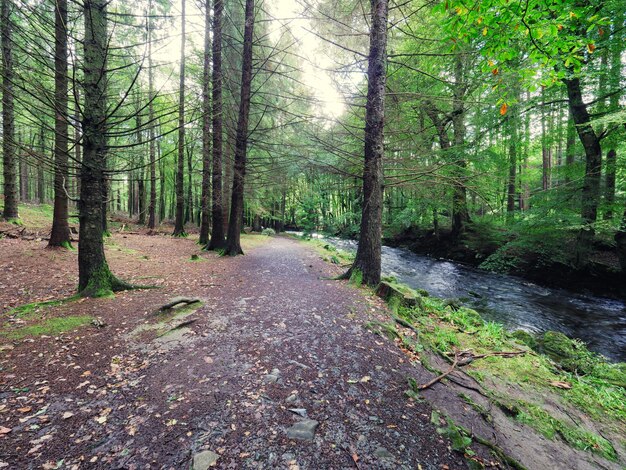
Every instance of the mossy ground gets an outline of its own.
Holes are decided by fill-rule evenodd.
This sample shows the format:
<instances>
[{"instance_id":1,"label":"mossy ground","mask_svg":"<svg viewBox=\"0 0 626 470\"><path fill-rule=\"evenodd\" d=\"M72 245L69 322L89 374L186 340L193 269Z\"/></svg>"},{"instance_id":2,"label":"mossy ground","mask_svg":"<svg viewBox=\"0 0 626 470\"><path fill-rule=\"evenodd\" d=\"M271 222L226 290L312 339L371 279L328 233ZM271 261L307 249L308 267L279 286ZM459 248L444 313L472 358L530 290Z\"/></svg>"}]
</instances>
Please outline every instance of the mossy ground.
<instances>
[{"instance_id":1,"label":"mossy ground","mask_svg":"<svg viewBox=\"0 0 626 470\"><path fill-rule=\"evenodd\" d=\"M91 323L93 316L70 316L49 318L34 324L11 330L0 332L0 336L13 340L18 340L27 337L46 335L57 335L68 331L72 331L81 326Z\"/></svg>"},{"instance_id":2,"label":"mossy ground","mask_svg":"<svg viewBox=\"0 0 626 470\"><path fill-rule=\"evenodd\" d=\"M79 299L78 294L64 299L53 300L26 304L15 308L5 313L3 317L13 320L19 320L19 323L7 321L0 325L0 337L13 340L18 340L26 337L46 335L53 335L73 330L92 321L93 317L85 315L81 315L57 317L46 317L46 313L48 309L64 305Z\"/></svg>"},{"instance_id":3,"label":"mossy ground","mask_svg":"<svg viewBox=\"0 0 626 470\"><path fill-rule=\"evenodd\" d=\"M549 356L533 350L497 323L483 321L477 312L468 308L448 305L444 300L422 296L417 306L409 308L398 307L397 314L414 325L420 331L419 348L427 348L447 358L456 351L470 350L476 355L499 351L526 351L526 354L510 357L489 357L472 362L463 369L481 383L496 405L505 410L511 418L530 426L547 438L561 438L574 448L594 452L612 460L617 458L616 448L625 448L626 442L622 432L626 424L626 364L612 364L600 356L588 351L580 342L569 339L563 335L558 336L560 349L569 352L565 367ZM582 419L564 419L552 410L565 410L570 415ZM411 342L403 341L403 347L411 347ZM597 429L609 431L601 436ZM583 423L592 422L591 428ZM556 408L549 403L557 403Z\"/></svg>"},{"instance_id":4,"label":"mossy ground","mask_svg":"<svg viewBox=\"0 0 626 470\"><path fill-rule=\"evenodd\" d=\"M328 242L323 240L311 238L304 238L298 237L297 239L314 248L316 252L320 254L321 258L325 261L338 265L350 265L354 260L355 254L337 248Z\"/></svg>"},{"instance_id":5,"label":"mossy ground","mask_svg":"<svg viewBox=\"0 0 626 470\"><path fill-rule=\"evenodd\" d=\"M16 220L16 225L28 227L29 230L37 231L42 230L48 230L52 221L53 215L53 206L49 204L30 204L20 203L18 207L19 219ZM0 214L4 206L0 205Z\"/></svg>"}]
</instances>

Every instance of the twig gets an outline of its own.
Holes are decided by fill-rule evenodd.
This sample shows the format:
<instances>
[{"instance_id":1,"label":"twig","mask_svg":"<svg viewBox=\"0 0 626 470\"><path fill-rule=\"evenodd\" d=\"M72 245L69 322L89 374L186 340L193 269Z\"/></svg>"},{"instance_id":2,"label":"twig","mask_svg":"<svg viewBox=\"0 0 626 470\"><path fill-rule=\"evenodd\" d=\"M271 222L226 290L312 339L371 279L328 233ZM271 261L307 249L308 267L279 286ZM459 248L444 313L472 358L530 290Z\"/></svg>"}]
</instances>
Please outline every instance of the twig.
<instances>
[{"instance_id":1,"label":"twig","mask_svg":"<svg viewBox=\"0 0 626 470\"><path fill-rule=\"evenodd\" d=\"M447 376L452 372L453 372L456 367L458 363L458 355L455 355L455 358L451 366L447 371L431 380L425 384L416 386L418 390L423 390L428 388Z\"/></svg>"}]
</instances>

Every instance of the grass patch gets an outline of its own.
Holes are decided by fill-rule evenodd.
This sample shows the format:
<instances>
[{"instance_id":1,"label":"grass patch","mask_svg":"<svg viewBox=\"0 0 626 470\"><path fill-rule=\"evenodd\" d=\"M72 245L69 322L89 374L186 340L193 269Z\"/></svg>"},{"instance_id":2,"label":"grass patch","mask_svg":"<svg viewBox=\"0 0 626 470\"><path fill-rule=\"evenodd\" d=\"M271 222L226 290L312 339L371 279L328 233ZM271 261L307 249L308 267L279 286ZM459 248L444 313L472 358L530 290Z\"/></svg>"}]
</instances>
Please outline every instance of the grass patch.
<instances>
[{"instance_id":1,"label":"grass patch","mask_svg":"<svg viewBox=\"0 0 626 470\"><path fill-rule=\"evenodd\" d=\"M49 204L28 204L20 203L18 206L19 219L12 221L15 225L24 226L31 230L40 230L49 229L52 223L53 215L53 206Z\"/></svg>"},{"instance_id":2,"label":"grass patch","mask_svg":"<svg viewBox=\"0 0 626 470\"><path fill-rule=\"evenodd\" d=\"M260 235L262 234L252 234L242 233L240 237L241 246L244 252L257 247L265 245L271 238L271 237Z\"/></svg>"},{"instance_id":3,"label":"grass patch","mask_svg":"<svg viewBox=\"0 0 626 470\"><path fill-rule=\"evenodd\" d=\"M352 264L355 258L355 254L344 250L339 249L327 241L318 239L297 237L298 240L314 248L324 261L331 262L332 264L343 265L347 265Z\"/></svg>"},{"instance_id":4,"label":"grass patch","mask_svg":"<svg viewBox=\"0 0 626 470\"><path fill-rule=\"evenodd\" d=\"M22 327L18 329L1 333L0 334L8 339L17 340L30 336L55 335L69 331L90 323L94 318L90 316L67 316L63 317L50 318L36 324Z\"/></svg>"},{"instance_id":5,"label":"grass patch","mask_svg":"<svg viewBox=\"0 0 626 470\"><path fill-rule=\"evenodd\" d=\"M37 314L41 313L44 309L61 305L74 301L80 298L77 294L73 296L63 299L29 303L14 308L5 313L5 316L20 318L29 318Z\"/></svg>"},{"instance_id":6,"label":"grass patch","mask_svg":"<svg viewBox=\"0 0 626 470\"><path fill-rule=\"evenodd\" d=\"M522 400L507 403L501 401L497 402L498 406L504 409L504 411L518 421L531 427L549 439L554 439L560 437L572 447L580 450L593 452L602 456L610 460L617 460L617 454L612 444L606 439L596 434L578 426L569 425L551 415L547 412L539 405Z\"/></svg>"}]
</instances>

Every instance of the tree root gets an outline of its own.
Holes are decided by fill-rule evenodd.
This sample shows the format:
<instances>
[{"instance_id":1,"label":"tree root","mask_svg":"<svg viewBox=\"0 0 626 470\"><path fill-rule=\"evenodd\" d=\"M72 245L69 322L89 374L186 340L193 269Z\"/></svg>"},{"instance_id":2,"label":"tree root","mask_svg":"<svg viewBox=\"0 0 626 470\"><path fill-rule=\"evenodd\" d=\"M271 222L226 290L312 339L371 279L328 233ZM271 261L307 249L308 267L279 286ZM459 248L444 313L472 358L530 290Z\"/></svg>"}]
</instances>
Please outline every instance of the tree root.
<instances>
[{"instance_id":1,"label":"tree root","mask_svg":"<svg viewBox=\"0 0 626 470\"><path fill-rule=\"evenodd\" d=\"M395 322L404 327L411 330L412 331L416 334L418 338L420 333L418 329L414 327L411 323L406 320L402 319L403 318L396 316L392 316L395 321Z\"/></svg>"},{"instance_id":2,"label":"tree root","mask_svg":"<svg viewBox=\"0 0 626 470\"><path fill-rule=\"evenodd\" d=\"M164 336L168 334L173 331L177 330L190 325L198 321L197 317L196 319L192 319L184 321L172 327L166 331L156 336L156 338L159 338Z\"/></svg>"},{"instance_id":3,"label":"tree root","mask_svg":"<svg viewBox=\"0 0 626 470\"><path fill-rule=\"evenodd\" d=\"M176 306L182 304L190 305L196 303L201 302L201 300L197 298L175 297L165 304L159 308L160 312L171 309Z\"/></svg>"},{"instance_id":4,"label":"tree root","mask_svg":"<svg viewBox=\"0 0 626 470\"><path fill-rule=\"evenodd\" d=\"M475 355L470 351L459 351L455 352L454 359L449 369L425 384L416 386L417 390L425 390L443 379L453 372L457 367L461 367L469 364L475 360L494 356L507 357L513 357L526 354L527 351L515 351L491 352L483 354Z\"/></svg>"}]
</instances>

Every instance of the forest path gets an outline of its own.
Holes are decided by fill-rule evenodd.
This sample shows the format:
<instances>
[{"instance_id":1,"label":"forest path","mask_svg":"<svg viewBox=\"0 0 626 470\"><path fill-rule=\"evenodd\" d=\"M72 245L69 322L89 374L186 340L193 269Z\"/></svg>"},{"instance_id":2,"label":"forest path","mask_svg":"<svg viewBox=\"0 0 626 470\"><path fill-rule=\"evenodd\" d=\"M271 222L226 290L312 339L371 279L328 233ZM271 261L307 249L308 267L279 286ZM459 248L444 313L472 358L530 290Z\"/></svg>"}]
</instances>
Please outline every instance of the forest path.
<instances>
[{"instance_id":1,"label":"forest path","mask_svg":"<svg viewBox=\"0 0 626 470\"><path fill-rule=\"evenodd\" d=\"M430 406L404 397L409 375L421 379L404 354L394 344L364 329L363 323L385 313L378 299L345 283L326 279L336 269L321 260L318 253L296 241L282 236L263 241L239 258L220 258L208 253L206 262L186 263L180 268L163 253L161 237L127 237L127 251L133 250L147 238L152 244L151 258L172 278L178 268L180 278L162 290L123 293L114 298L73 304L72 313L83 308L99 313L109 326L84 332L82 338L44 338L45 368L34 355L20 367L30 381L30 391L14 404L32 407L21 421L5 421L14 428L0 443L0 461L19 468L39 468L61 462L69 468L188 468L195 457L198 469L218 458L216 468L466 468L462 455L454 452L432 423ZM205 302L198 310L188 311L178 323L190 322L164 335L147 329L156 306L168 297L195 294ZM18 363L30 355L19 347L11 353ZM171 241L166 242L196 250L189 241ZM144 263L132 269L151 274ZM43 408L39 416L30 415Z\"/></svg>"},{"instance_id":2,"label":"forest path","mask_svg":"<svg viewBox=\"0 0 626 470\"><path fill-rule=\"evenodd\" d=\"M419 462L423 468L440 468L444 464L459 467L459 457L450 453L433 425L429 423L430 411L426 406L408 402L402 393L406 390L406 372L398 369L408 361L392 343L381 340L363 328L361 318L370 307L360 292L350 286L322 278L329 274L326 264L296 241L280 237L229 262L232 271L199 312L202 319L193 329L199 334L198 340L175 352L172 360L155 370L145 380L154 391L163 390L191 398L179 420L190 422L191 429L204 430L193 440L194 454L205 447L222 455L218 463L225 468L260 467L341 468L354 466L352 455L358 455L363 465L382 468L416 468ZM289 439L300 428L302 439Z\"/></svg>"}]
</instances>

